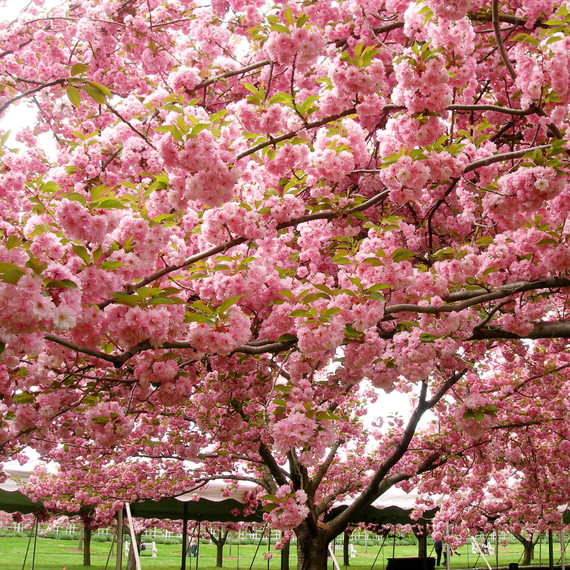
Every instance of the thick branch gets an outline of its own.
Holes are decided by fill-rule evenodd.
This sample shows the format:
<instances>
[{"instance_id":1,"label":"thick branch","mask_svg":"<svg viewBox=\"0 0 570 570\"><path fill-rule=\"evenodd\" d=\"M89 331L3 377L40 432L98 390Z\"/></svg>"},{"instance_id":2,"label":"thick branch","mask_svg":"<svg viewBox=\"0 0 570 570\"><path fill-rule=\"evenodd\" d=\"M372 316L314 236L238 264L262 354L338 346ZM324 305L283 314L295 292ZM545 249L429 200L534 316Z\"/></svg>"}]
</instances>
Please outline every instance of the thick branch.
<instances>
[{"instance_id":1,"label":"thick branch","mask_svg":"<svg viewBox=\"0 0 570 570\"><path fill-rule=\"evenodd\" d=\"M398 473L390 474L391 469L397 465L407 451L417 428L419 422L425 412L434 406L448 390L463 377L468 369L464 369L451 376L431 399L427 400L427 383L422 383L419 401L409 420L405 430L394 452L379 466L367 487L350 506L329 523L329 532L335 537L357 513L369 505L396 483L409 478L409 474ZM418 472L424 472L430 469L440 457L439 453L433 452L418 465Z\"/></svg>"},{"instance_id":2,"label":"thick branch","mask_svg":"<svg viewBox=\"0 0 570 570\"><path fill-rule=\"evenodd\" d=\"M444 301L452 301L456 299L463 299L463 301L451 305L427 306L408 304L393 305L386 308L385 314L390 315L403 312L431 314L441 314L461 311L472 306L531 290L550 289L570 286L570 278L546 278L542 280L530 282L518 282L502 286L492 291L465 291L452 294ZM510 339L570 338L570 322L566 321L535 322L532 329L524 335L519 335L495 326L476 327L471 337L465 340ZM146 340L117 355L111 355L81 346L49 333L43 336L48 341L56 343L75 351L113 363L118 368L139 352L155 348ZM256 355L283 352L295 346L297 341L279 342L268 340L254 341L235 349L232 353L238 353ZM181 341L166 343L157 348L174 349L194 349L190 343ZM378 329L379 335L383 338L391 338L395 332Z\"/></svg>"},{"instance_id":3,"label":"thick branch","mask_svg":"<svg viewBox=\"0 0 570 570\"><path fill-rule=\"evenodd\" d=\"M344 443L343 440L336 440L332 446L324 462L320 466L317 472L310 482L308 490L310 494L314 495L317 489L320 485L329 468L333 461L340 446Z\"/></svg>"},{"instance_id":4,"label":"thick branch","mask_svg":"<svg viewBox=\"0 0 570 570\"><path fill-rule=\"evenodd\" d=\"M60 79L45 83L44 83L39 86L17 95L13 97L0 106L0 114L10 106L10 105L18 100L34 94L46 88L57 85L61 85L65 83L67 79Z\"/></svg>"},{"instance_id":5,"label":"thick branch","mask_svg":"<svg viewBox=\"0 0 570 570\"><path fill-rule=\"evenodd\" d=\"M491 326L486 327L476 330L468 340L517 339L541 339L570 338L570 321L552 321L550 322L542 322L534 323L532 330L524 335L518 335L512 332L497 327Z\"/></svg>"},{"instance_id":6,"label":"thick branch","mask_svg":"<svg viewBox=\"0 0 570 570\"><path fill-rule=\"evenodd\" d=\"M565 277L552 277L540 280L525 282L517 282L504 285L490 291L483 290L465 291L451 294L443 300L447 302L460 301L453 304L445 304L440 306L405 304L399 304L386 307L385 314L394 314L403 312L407 312L429 314L438 314L456 312L461 311L472 306L507 297L523 292L544 289L551 289L570 286L570 279Z\"/></svg>"},{"instance_id":7,"label":"thick branch","mask_svg":"<svg viewBox=\"0 0 570 570\"><path fill-rule=\"evenodd\" d=\"M501 33L499 17L499 6L498 0L492 0L492 23L496 42L502 61L506 68L511 78L515 81L516 79L516 74L507 54L502 37Z\"/></svg>"},{"instance_id":8,"label":"thick branch","mask_svg":"<svg viewBox=\"0 0 570 570\"><path fill-rule=\"evenodd\" d=\"M289 132L276 137L270 137L268 140L258 144L243 152L237 155L236 160L237 161L269 146L272 146L278 143L295 137L300 131L314 129L339 119L356 113L356 109L352 107L335 115L304 125L301 129Z\"/></svg>"},{"instance_id":9,"label":"thick branch","mask_svg":"<svg viewBox=\"0 0 570 570\"><path fill-rule=\"evenodd\" d=\"M217 254L222 253L232 248L247 242L249 238L243 237L238 237L208 249L185 259L182 263L169 265L145 278L128 288L128 292L131 293L169 274L194 264L202 260L207 259ZM332 219L353 214L353 213L360 212L375 205L387 196L389 192L385 191L379 193L363 203L346 210L331 210L303 216L277 225L277 231L298 225L309 221L325 219ZM102 309L115 302L112 298L99 303L98 308Z\"/></svg>"},{"instance_id":10,"label":"thick branch","mask_svg":"<svg viewBox=\"0 0 570 570\"><path fill-rule=\"evenodd\" d=\"M264 443L260 443L259 449L258 451L263 461L263 462L270 472L272 476L279 486L288 484L288 481L286 477L285 473L275 460L268 447Z\"/></svg>"},{"instance_id":11,"label":"thick branch","mask_svg":"<svg viewBox=\"0 0 570 570\"><path fill-rule=\"evenodd\" d=\"M116 357L102 352L83 347L49 333L44 334L45 339L70 349L76 352L84 354L95 357L114 364L116 363Z\"/></svg>"},{"instance_id":12,"label":"thick branch","mask_svg":"<svg viewBox=\"0 0 570 570\"><path fill-rule=\"evenodd\" d=\"M479 168L484 167L497 162L504 162L520 158L526 154L538 150L546 150L552 148L550 144L545 144L521 149L517 151L497 154L481 159L475 161L466 165L463 171L463 174L477 170ZM372 174L380 172L382 169L359 169L352 172L356 174Z\"/></svg>"}]
</instances>

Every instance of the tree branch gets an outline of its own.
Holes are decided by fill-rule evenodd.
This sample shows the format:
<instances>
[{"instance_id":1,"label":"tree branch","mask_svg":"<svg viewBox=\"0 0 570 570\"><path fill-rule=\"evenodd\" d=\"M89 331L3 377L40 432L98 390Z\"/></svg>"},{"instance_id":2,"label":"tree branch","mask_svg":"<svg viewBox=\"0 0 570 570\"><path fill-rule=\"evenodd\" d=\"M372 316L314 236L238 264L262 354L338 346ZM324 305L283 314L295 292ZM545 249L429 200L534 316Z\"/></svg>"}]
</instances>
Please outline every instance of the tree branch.
<instances>
[{"instance_id":1,"label":"tree branch","mask_svg":"<svg viewBox=\"0 0 570 570\"><path fill-rule=\"evenodd\" d=\"M310 482L309 485L309 492L314 495L314 494L320 485L329 468L333 461L339 448L344 442L342 439L337 439L331 447L326 459L320 466L317 472Z\"/></svg>"},{"instance_id":2,"label":"tree branch","mask_svg":"<svg viewBox=\"0 0 570 570\"><path fill-rule=\"evenodd\" d=\"M454 312L458 312L475 305L503 298L523 292L534 290L547 289L551 289L570 286L570 278L562 277L551 277L540 280L525 282L516 282L498 287L490 291L464 291L452 294L444 298L444 302L448 302L461 301L454 304L447 304L439 306L404 304L399 304L385 307L385 314L394 314L402 312L408 312L428 314L437 314Z\"/></svg>"},{"instance_id":3,"label":"tree branch","mask_svg":"<svg viewBox=\"0 0 570 570\"><path fill-rule=\"evenodd\" d=\"M503 41L501 33L499 17L499 9L498 0L492 0L492 23L496 42L501 59L513 81L516 81L516 74L507 54Z\"/></svg>"},{"instance_id":4,"label":"tree branch","mask_svg":"<svg viewBox=\"0 0 570 570\"><path fill-rule=\"evenodd\" d=\"M63 85L68 79L59 79L50 82L44 83L39 86L19 94L13 97L0 106L0 114L5 110L13 103L18 100L31 95L40 91L46 88L57 85Z\"/></svg>"},{"instance_id":5,"label":"tree branch","mask_svg":"<svg viewBox=\"0 0 570 570\"><path fill-rule=\"evenodd\" d=\"M203 81L191 90L191 92L197 91L223 79L238 75L240 75L268 65L270 65L274 62L270 59L267 59L248 65L236 70L227 71L222 73L218 75L207 79Z\"/></svg>"}]
</instances>

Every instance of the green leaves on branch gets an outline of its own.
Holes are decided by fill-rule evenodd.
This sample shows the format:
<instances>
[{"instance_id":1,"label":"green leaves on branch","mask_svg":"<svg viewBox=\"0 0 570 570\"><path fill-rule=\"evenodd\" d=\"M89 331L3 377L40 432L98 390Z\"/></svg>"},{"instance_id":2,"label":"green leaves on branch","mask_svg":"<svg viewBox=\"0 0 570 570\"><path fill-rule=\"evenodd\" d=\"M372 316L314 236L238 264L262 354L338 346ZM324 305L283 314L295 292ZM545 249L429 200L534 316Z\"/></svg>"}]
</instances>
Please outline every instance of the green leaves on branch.
<instances>
[{"instance_id":1,"label":"green leaves on branch","mask_svg":"<svg viewBox=\"0 0 570 570\"><path fill-rule=\"evenodd\" d=\"M16 265L16 264L4 262L0 262L0 280L4 282L9 284L16 285L21 277L26 274L25 270Z\"/></svg>"},{"instance_id":2,"label":"green leaves on branch","mask_svg":"<svg viewBox=\"0 0 570 570\"><path fill-rule=\"evenodd\" d=\"M301 28L305 25L309 18L305 13L301 13L297 18L295 18L290 7L287 7L283 14L285 21L283 22L278 15L270 15L266 18L269 23L269 30L275 32L291 34L291 28Z\"/></svg>"},{"instance_id":3,"label":"green leaves on branch","mask_svg":"<svg viewBox=\"0 0 570 570\"><path fill-rule=\"evenodd\" d=\"M477 421L483 421L486 416L497 417L497 413L498 409L496 405L489 404L476 409L467 409L463 414L462 419L474 419Z\"/></svg>"},{"instance_id":4,"label":"green leaves on branch","mask_svg":"<svg viewBox=\"0 0 570 570\"><path fill-rule=\"evenodd\" d=\"M79 108L81 104L81 90L85 93L95 102L104 106L107 102L107 98L111 96L111 91L105 86L97 82L89 80L84 77L77 77L75 76L82 75L90 69L87 65L80 63L75 63L71 68L70 72L71 76L67 81L66 93L69 100L74 107Z\"/></svg>"},{"instance_id":5,"label":"green leaves on branch","mask_svg":"<svg viewBox=\"0 0 570 570\"><path fill-rule=\"evenodd\" d=\"M191 310L186 312L185 318L185 322L197 322L195 323L214 325L225 320L231 311L233 306L238 302L241 297L239 296L235 296L227 299L219 306L211 306L200 300L193 302L190 306Z\"/></svg>"},{"instance_id":6,"label":"green leaves on branch","mask_svg":"<svg viewBox=\"0 0 570 570\"><path fill-rule=\"evenodd\" d=\"M349 50L343 51L340 59L357 67L367 67L372 63L373 59L380 51L374 46L370 46L364 47L364 44L358 44L353 49L353 55L350 55Z\"/></svg>"},{"instance_id":7,"label":"green leaves on branch","mask_svg":"<svg viewBox=\"0 0 570 570\"><path fill-rule=\"evenodd\" d=\"M177 296L179 289L172 287L168 287L163 289L159 288L141 287L132 294L121 292L115 292L112 296L117 303L127 305L131 307L139 306L144 307L162 305L185 304L184 300Z\"/></svg>"}]
</instances>

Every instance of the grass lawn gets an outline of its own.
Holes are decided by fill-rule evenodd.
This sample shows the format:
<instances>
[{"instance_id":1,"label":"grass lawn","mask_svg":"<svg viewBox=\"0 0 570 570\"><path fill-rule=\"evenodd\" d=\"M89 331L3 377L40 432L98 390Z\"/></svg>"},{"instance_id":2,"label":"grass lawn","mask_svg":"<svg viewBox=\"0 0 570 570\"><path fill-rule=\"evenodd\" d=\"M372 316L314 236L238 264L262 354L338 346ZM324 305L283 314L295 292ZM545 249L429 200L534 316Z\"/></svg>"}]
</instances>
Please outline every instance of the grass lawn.
<instances>
[{"instance_id":1,"label":"grass lawn","mask_svg":"<svg viewBox=\"0 0 570 570\"><path fill-rule=\"evenodd\" d=\"M37 543L34 569L39 570L78 570L88 568L82 565L82 553L77 550L77 543L73 541L44 539L39 538ZM381 550L376 546L356 546L357 556L350 559L349 570L371 570L375 560L374 569L385 570L388 558L417 556L417 547L394 545L387 542ZM0 537L0 570L18 570L31 569L33 541L30 545L25 568L23 564L29 539L23 538ZM142 552L141 561L142 568L146 570L161 569L176 570L180 569L181 545L157 544L158 558L152 558L149 551ZM250 570L256 549L256 545L234 545L230 549L227 545L224 549L224 568L231 570ZM110 542L92 542L92 570L115 570L115 558L111 556L107 565L110 548ZM187 558L186 569L191 570L215 570L215 546L207 544L200 544L200 558ZM472 553L470 545L458 549L458 554L451 558L452 569L487 568L485 562ZM520 562L522 549L517 543L499 547L499 565L504 567L513 562ZM253 563L253 570L279 570L280 562L279 555L269 561L262 559L268 544L262 544ZM537 545L533 564L548 567L548 547L544 543L541 548ZM560 552L559 544L554 544L554 563L559 564ZM342 547L337 543L336 555L342 569ZM294 546L291 553L291 569L295 568L296 551ZM492 568L498 566L495 555L487 557ZM333 568L332 560L329 564L329 569Z\"/></svg>"}]
</instances>

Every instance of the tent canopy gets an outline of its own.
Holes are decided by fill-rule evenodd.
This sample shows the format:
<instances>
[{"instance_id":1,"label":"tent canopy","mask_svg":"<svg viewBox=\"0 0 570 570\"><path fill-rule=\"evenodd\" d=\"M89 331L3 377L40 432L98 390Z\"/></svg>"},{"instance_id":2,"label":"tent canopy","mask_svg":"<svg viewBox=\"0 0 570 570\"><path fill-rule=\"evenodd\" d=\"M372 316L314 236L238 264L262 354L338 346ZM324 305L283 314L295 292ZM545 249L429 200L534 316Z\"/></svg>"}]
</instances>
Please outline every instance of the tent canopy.
<instances>
[{"instance_id":1,"label":"tent canopy","mask_svg":"<svg viewBox=\"0 0 570 570\"><path fill-rule=\"evenodd\" d=\"M165 497L155 501L150 499L134 502L130 506L132 515L136 517L181 520L185 518L192 520L204 520L212 522L262 522L262 514L258 512L245 515L243 510L247 492L255 490L256 485L244 483L232 487L235 483L230 484L212 481L189 492L173 497Z\"/></svg>"},{"instance_id":2,"label":"tent canopy","mask_svg":"<svg viewBox=\"0 0 570 570\"><path fill-rule=\"evenodd\" d=\"M134 517L180 520L191 520L217 522L261 522L263 518L263 511L259 509L253 513L244 514L244 505L247 493L257 489L253 483L242 482L238 484L214 481L198 486L189 492L173 497L164 497L158 500L148 499L134 502L129 506ZM358 514L352 522L361 522L385 525L400 524L422 524L431 521L437 509L426 512L418 521L410 519L416 496L397 489L391 489L371 505ZM34 502L18 490L27 477L19 473L12 473L13 477L0 485L0 510L9 512L32 513L42 508L41 502ZM329 520L347 508L349 500L335 504L324 520Z\"/></svg>"},{"instance_id":3,"label":"tent canopy","mask_svg":"<svg viewBox=\"0 0 570 570\"><path fill-rule=\"evenodd\" d=\"M42 508L41 502L34 502L25 495L19 491L21 484L29 478L29 472L13 470L7 470L11 477L4 482L0 484L0 510L11 513L18 512L25 514L32 513Z\"/></svg>"},{"instance_id":4,"label":"tent canopy","mask_svg":"<svg viewBox=\"0 0 570 570\"><path fill-rule=\"evenodd\" d=\"M27 496L16 490L12 491L7 491L3 489L3 485L0 485L0 510L5 511L10 513L17 512L25 514L32 513L42 508L42 504L39 502L32 502Z\"/></svg>"},{"instance_id":5,"label":"tent canopy","mask_svg":"<svg viewBox=\"0 0 570 570\"><path fill-rule=\"evenodd\" d=\"M240 521L257 522L262 520L262 511L258 509L255 513L244 516L243 507L246 493L255 489L254 485L241 483L234 488L229 495L224 490L228 485L221 482L211 482L204 486L188 493L174 497L167 497L157 500L147 500L135 502L130 505L133 516L151 518L183 519L185 515L190 520L200 520L226 522L236 522ZM423 524L431 521L437 509L429 510L418 520L413 520L411 516L416 496L397 489L391 489L371 505L362 511L352 522L362 522L378 524ZM329 520L347 508L349 500L335 505L324 519Z\"/></svg>"}]
</instances>

